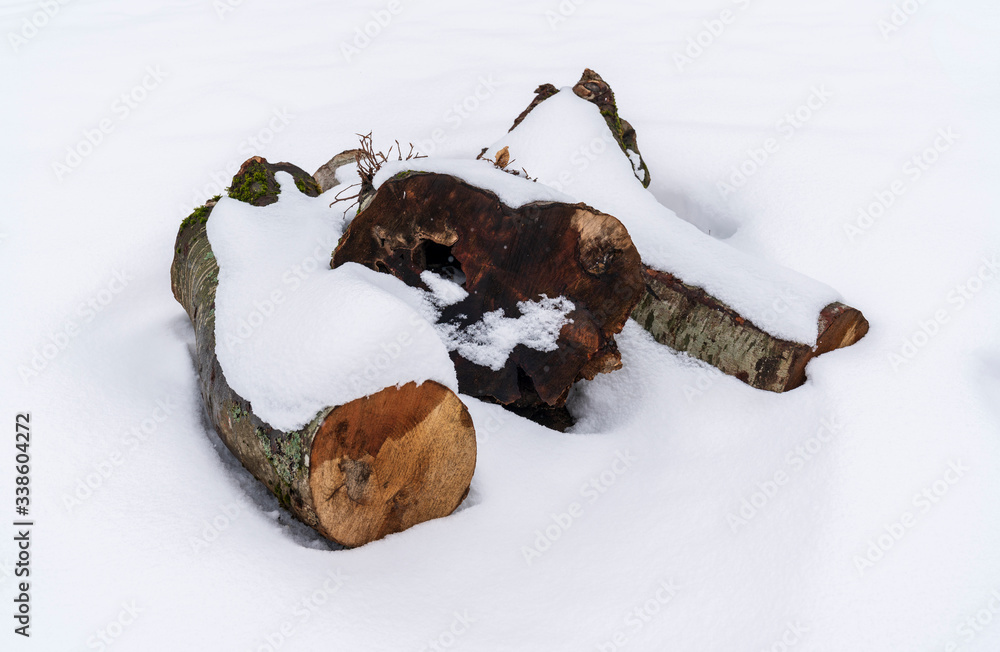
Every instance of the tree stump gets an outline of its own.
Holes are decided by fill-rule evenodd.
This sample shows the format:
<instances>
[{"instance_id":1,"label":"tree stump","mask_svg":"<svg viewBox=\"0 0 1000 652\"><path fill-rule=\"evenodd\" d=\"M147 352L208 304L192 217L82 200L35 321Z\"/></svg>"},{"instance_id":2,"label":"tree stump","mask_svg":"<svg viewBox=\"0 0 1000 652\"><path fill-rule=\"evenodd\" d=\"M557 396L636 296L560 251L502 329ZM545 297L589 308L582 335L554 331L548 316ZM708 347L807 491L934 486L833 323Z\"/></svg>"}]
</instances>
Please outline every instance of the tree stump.
<instances>
[{"instance_id":1,"label":"tree stump","mask_svg":"<svg viewBox=\"0 0 1000 652\"><path fill-rule=\"evenodd\" d=\"M572 89L575 94L597 106L605 120L612 135L619 146L632 163L634 173L644 187L648 187L651 181L650 174L639 150L636 132L628 121L620 117L613 91L597 72L587 68ZM553 84L545 83L535 89L536 96L529 105L515 120L509 131L513 131L537 105L559 92ZM489 148L485 147L480 154L481 157Z\"/></svg>"},{"instance_id":2,"label":"tree stump","mask_svg":"<svg viewBox=\"0 0 1000 652\"><path fill-rule=\"evenodd\" d=\"M427 271L443 272L456 278L469 296L442 309L439 324L448 324L463 332L481 323L486 314L501 310L511 318L521 314L519 303L564 297L574 305L561 328L555 350L537 350L519 343L498 370L471 361L452 350L461 392L494 401L559 430L568 424L564 405L573 382L620 368L622 362L613 336L620 331L643 291L639 255L619 220L579 203L536 202L515 209L503 204L495 194L447 174L408 171L386 181L350 225L332 257L333 267L352 261L395 276L411 286L429 289L420 275Z\"/></svg>"},{"instance_id":3,"label":"tree stump","mask_svg":"<svg viewBox=\"0 0 1000 652\"><path fill-rule=\"evenodd\" d=\"M210 418L223 442L250 472L268 488L291 513L330 540L352 548L421 522L450 514L467 494L476 462L475 428L466 407L452 391L435 382L390 387L340 406L327 407L299 431L286 432L273 429L254 414L252 406L229 387L215 352L215 297L219 272L205 228L215 202L207 203L183 222L177 237L171 273L172 292L192 320L196 341L195 358L202 396ZM282 190L273 177L276 170L291 172L299 189L315 197L319 189L310 175L287 163L271 164L258 156L246 162L234 179L229 193L258 206L275 201Z\"/></svg>"}]
</instances>

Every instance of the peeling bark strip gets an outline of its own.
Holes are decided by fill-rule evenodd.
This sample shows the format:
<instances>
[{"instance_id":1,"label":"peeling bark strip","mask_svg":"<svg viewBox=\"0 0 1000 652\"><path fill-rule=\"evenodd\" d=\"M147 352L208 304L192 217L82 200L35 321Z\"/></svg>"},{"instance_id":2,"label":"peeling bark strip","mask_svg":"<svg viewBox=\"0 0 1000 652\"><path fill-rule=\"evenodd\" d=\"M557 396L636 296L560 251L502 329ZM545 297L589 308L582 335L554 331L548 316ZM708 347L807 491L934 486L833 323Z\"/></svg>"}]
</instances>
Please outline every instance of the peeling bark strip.
<instances>
[{"instance_id":1,"label":"peeling bark strip","mask_svg":"<svg viewBox=\"0 0 1000 652\"><path fill-rule=\"evenodd\" d=\"M544 408L562 408L573 382L620 368L622 362L613 336L620 331L643 291L639 256L625 228L617 219L581 204L539 202L514 209L502 204L496 195L449 175L408 171L383 183L368 206L351 223L333 256L333 267L352 261L395 276L411 286L428 289L419 275L426 270L449 274L469 293L466 298L442 309L440 321L465 330L491 312L502 309L507 317L519 317L518 302L565 297L575 305L559 334L556 351L541 351L517 345L499 372L474 363L452 352L461 392L501 403L531 417Z\"/></svg>"},{"instance_id":2,"label":"peeling bark strip","mask_svg":"<svg viewBox=\"0 0 1000 652\"><path fill-rule=\"evenodd\" d=\"M321 192L325 192L331 188L340 184L335 175L339 169L346 165L356 165L358 156L362 154L362 150L358 149L350 149L336 155L318 169L313 175Z\"/></svg>"},{"instance_id":3,"label":"peeling bark strip","mask_svg":"<svg viewBox=\"0 0 1000 652\"><path fill-rule=\"evenodd\" d=\"M550 83L546 83L537 87L535 91L536 96L522 113L518 115L509 131L513 131L535 107L543 101L558 93L560 90ZM489 148L484 148L484 152Z\"/></svg>"},{"instance_id":4,"label":"peeling bark strip","mask_svg":"<svg viewBox=\"0 0 1000 652\"><path fill-rule=\"evenodd\" d=\"M219 269L207 237L206 225L215 202L209 202L183 223L177 237L171 275L173 295L190 316L196 335L196 363L203 399L220 438L246 468L274 494L285 508L325 537L347 546L357 546L427 520L451 514L467 493L476 462L475 431L467 409L453 392L435 382L390 387L342 406L326 408L301 430L288 432L273 429L255 415L250 404L234 392L227 383L215 353L215 299ZM280 190L274 182L273 171L294 168L285 164L270 164L256 157L243 165L229 192L247 193L262 205L276 201Z\"/></svg>"},{"instance_id":5,"label":"peeling bark strip","mask_svg":"<svg viewBox=\"0 0 1000 652\"><path fill-rule=\"evenodd\" d=\"M764 331L700 288L685 284L672 275L643 266L646 293L631 315L659 342L704 361L754 387L775 392L783 392L802 385L806 380L805 367L811 359L823 353L854 344L867 333L869 324L860 311L840 303L829 304L818 317L820 334L815 346L781 340Z\"/></svg>"}]
</instances>

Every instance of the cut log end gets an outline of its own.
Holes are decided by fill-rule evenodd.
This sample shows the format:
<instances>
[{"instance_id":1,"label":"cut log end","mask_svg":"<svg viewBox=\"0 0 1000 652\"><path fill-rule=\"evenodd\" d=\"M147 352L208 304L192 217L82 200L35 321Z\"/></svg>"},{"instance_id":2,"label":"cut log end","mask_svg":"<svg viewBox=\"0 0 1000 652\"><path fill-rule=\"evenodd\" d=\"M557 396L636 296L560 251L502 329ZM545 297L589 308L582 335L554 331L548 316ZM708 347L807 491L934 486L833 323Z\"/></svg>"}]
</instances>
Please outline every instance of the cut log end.
<instances>
[{"instance_id":1,"label":"cut log end","mask_svg":"<svg viewBox=\"0 0 1000 652\"><path fill-rule=\"evenodd\" d=\"M805 351L795 358L785 390L795 389L806 382L805 368L809 361L822 354L853 345L865 336L869 329L869 323L860 310L835 301L821 311L819 319L819 333L816 344L811 350Z\"/></svg>"},{"instance_id":2,"label":"cut log end","mask_svg":"<svg viewBox=\"0 0 1000 652\"><path fill-rule=\"evenodd\" d=\"M869 329L869 323L859 310L838 302L829 305L821 312L819 326L820 333L818 337L815 354L818 355L823 353L852 345L864 337Z\"/></svg>"},{"instance_id":3,"label":"cut log end","mask_svg":"<svg viewBox=\"0 0 1000 652\"><path fill-rule=\"evenodd\" d=\"M316 434L311 448L309 484L321 529L326 536L346 546L357 546L434 518L446 516L456 509L468 491L476 463L476 440L472 420L466 407L452 391L432 380L419 385L411 382L400 387L390 387L370 396L353 401L331 411Z\"/></svg>"}]
</instances>

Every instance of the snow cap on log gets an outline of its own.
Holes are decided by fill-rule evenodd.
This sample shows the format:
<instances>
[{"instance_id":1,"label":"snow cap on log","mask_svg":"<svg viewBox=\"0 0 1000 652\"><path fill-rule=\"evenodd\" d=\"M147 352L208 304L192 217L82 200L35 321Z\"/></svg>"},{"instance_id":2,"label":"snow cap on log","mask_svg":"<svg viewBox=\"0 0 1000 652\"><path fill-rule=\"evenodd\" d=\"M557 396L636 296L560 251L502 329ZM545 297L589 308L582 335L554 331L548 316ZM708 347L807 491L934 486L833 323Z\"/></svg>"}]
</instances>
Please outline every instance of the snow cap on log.
<instances>
[{"instance_id":1,"label":"snow cap on log","mask_svg":"<svg viewBox=\"0 0 1000 652\"><path fill-rule=\"evenodd\" d=\"M648 187L651 181L648 168L639 151L636 132L628 121L620 117L613 91L608 83L604 81L598 73L588 68L583 73L580 79L572 88L573 93L597 106L614 139L632 164L634 174L644 187ZM560 92L553 84L544 84L535 89L536 96L529 105L515 120L509 131L514 131L531 111L541 103ZM491 148L484 148L484 153Z\"/></svg>"},{"instance_id":2,"label":"snow cap on log","mask_svg":"<svg viewBox=\"0 0 1000 652\"><path fill-rule=\"evenodd\" d=\"M628 229L643 261L647 290L634 315L660 342L708 362L754 386L782 392L804 382L804 366L815 354L849 345L864 335L869 327L860 312L841 303L840 295L828 286L789 269L748 254L706 234L681 219L635 181L634 165L617 146L614 123L605 109L610 90L589 70L574 88L558 90L550 86L540 87L535 101L518 118L513 129L483 152L488 158L503 150L539 180L574 198L618 217Z\"/></svg>"},{"instance_id":3,"label":"snow cap on log","mask_svg":"<svg viewBox=\"0 0 1000 652\"><path fill-rule=\"evenodd\" d=\"M659 342L704 361L756 388L780 393L801 386L806 380L805 368L808 362L818 355L854 344L867 333L869 324L860 311L838 302L830 304L821 311L818 317L820 334L815 345L811 346L774 337L701 289L685 284L674 276L643 266L646 292L633 312L633 317Z\"/></svg>"},{"instance_id":4,"label":"snow cap on log","mask_svg":"<svg viewBox=\"0 0 1000 652\"><path fill-rule=\"evenodd\" d=\"M488 148L487 156L507 146L511 157L541 182L622 220L647 267L669 273L688 284L703 289L773 336L807 345L815 344L818 333L818 316L825 306L842 299L831 287L794 271L749 254L708 235L660 204L635 178L632 164L615 144L605 121L593 104L578 97L569 89L564 89L535 107L517 127ZM581 150L591 153L581 163ZM783 308L775 317L776 302Z\"/></svg>"}]
</instances>

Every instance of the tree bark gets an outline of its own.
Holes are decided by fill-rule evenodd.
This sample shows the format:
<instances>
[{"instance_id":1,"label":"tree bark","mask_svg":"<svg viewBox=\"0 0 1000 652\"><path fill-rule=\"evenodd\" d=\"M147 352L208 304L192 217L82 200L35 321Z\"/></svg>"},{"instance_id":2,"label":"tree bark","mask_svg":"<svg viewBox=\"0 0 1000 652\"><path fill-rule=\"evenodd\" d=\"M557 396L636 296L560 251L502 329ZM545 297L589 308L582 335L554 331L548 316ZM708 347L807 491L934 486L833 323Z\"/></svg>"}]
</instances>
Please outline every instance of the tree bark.
<instances>
[{"instance_id":1,"label":"tree bark","mask_svg":"<svg viewBox=\"0 0 1000 652\"><path fill-rule=\"evenodd\" d=\"M352 261L395 276L412 286L426 289L421 272L449 269L469 294L465 299L443 308L439 322L456 325L461 332L482 320L484 315L502 309L507 317L519 317L519 302L565 297L575 305L560 331L555 351L540 351L521 344L515 347L499 371L470 361L452 351L461 392L494 401L552 427L566 427L565 414L550 413L548 409L562 410L573 382L620 368L622 362L613 336L620 331L643 291L638 254L624 226L615 218L579 204L540 202L513 209L501 203L498 196L449 175L410 171L384 182L366 208L352 221L333 256L333 267Z\"/></svg>"},{"instance_id":2,"label":"tree bark","mask_svg":"<svg viewBox=\"0 0 1000 652\"><path fill-rule=\"evenodd\" d=\"M320 191L324 192L340 184L336 177L337 171L342 167L348 165L356 165L358 156L362 154L362 150L358 149L351 149L340 153L333 157L323 165L312 175L318 184Z\"/></svg>"},{"instance_id":3,"label":"tree bark","mask_svg":"<svg viewBox=\"0 0 1000 652\"><path fill-rule=\"evenodd\" d=\"M783 392L802 385L806 380L805 367L811 359L826 352L853 344L867 333L869 324L860 311L840 303L829 304L818 316L819 335L815 344L811 346L776 338L741 316L734 310L700 288L685 284L673 275L643 266L645 293L631 315L659 342L704 361L754 387L775 392Z\"/></svg>"},{"instance_id":4,"label":"tree bark","mask_svg":"<svg viewBox=\"0 0 1000 652\"><path fill-rule=\"evenodd\" d=\"M351 548L405 529L420 522L451 514L468 492L476 461L475 431L467 408L452 391L434 381L386 388L376 394L322 410L311 422L296 432L274 430L254 414L251 404L235 393L228 384L215 353L215 298L219 270L205 230L214 202L210 202L186 220L178 233L171 273L173 294L191 318L196 338L195 358L203 401L222 441L251 473L267 487L291 513L329 539ZM290 171L291 166L250 159L234 180L232 188L243 189L257 203L275 201L280 190L272 177L275 169ZM294 173L298 188L318 191ZM253 181L245 175L264 174Z\"/></svg>"},{"instance_id":5,"label":"tree bark","mask_svg":"<svg viewBox=\"0 0 1000 652\"><path fill-rule=\"evenodd\" d=\"M867 333L868 323L860 311L838 303L830 304L817 316L820 334L813 346L781 340L769 334L700 288L686 284L672 275L643 266L645 291L632 316L661 343L694 356L757 388L781 393L805 383L805 365L813 358L823 353L853 344ZM636 133L630 124L620 117L612 88L595 72L587 68L572 90L578 96L597 105L612 135L624 151L639 154ZM549 83L536 88L536 96L514 122L511 132L540 104L557 93L558 89ZM639 155L640 164L634 171L645 187L649 185L649 171Z\"/></svg>"}]
</instances>

